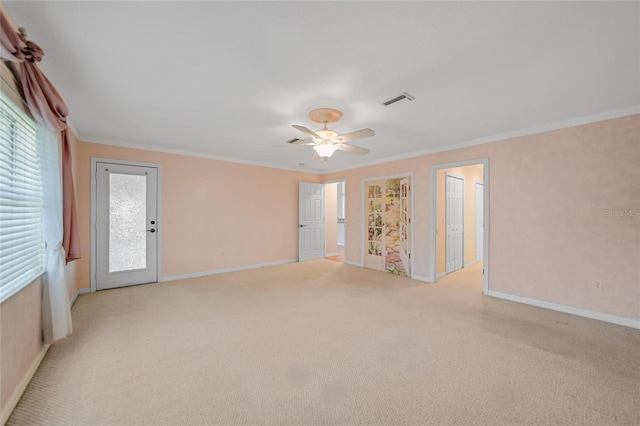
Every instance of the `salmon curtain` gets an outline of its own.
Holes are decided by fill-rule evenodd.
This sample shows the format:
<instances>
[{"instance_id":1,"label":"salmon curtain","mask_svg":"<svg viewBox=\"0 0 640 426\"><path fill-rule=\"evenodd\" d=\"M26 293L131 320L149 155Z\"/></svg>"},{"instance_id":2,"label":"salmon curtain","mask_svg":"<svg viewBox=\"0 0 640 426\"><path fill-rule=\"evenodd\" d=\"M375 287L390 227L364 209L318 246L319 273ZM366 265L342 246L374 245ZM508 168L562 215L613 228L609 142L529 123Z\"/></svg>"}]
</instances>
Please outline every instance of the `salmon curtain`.
<instances>
[{"instance_id":1,"label":"salmon curtain","mask_svg":"<svg viewBox=\"0 0 640 426\"><path fill-rule=\"evenodd\" d=\"M63 239L62 244L65 250L66 258L66 263L76 260L81 258L75 199L75 195L72 171L72 160L68 128L61 131L62 165L62 174L63 216Z\"/></svg>"},{"instance_id":2,"label":"salmon curtain","mask_svg":"<svg viewBox=\"0 0 640 426\"><path fill-rule=\"evenodd\" d=\"M0 43L0 60L18 62L23 93L30 112L35 120L52 130L61 132L62 154L63 208L64 239L63 247L66 251L66 263L81 258L72 170L72 163L66 118L68 114L68 109L59 93L39 68L37 64L44 55L42 49L33 42L27 40L17 29L3 7L0 11L1 22Z\"/></svg>"}]
</instances>

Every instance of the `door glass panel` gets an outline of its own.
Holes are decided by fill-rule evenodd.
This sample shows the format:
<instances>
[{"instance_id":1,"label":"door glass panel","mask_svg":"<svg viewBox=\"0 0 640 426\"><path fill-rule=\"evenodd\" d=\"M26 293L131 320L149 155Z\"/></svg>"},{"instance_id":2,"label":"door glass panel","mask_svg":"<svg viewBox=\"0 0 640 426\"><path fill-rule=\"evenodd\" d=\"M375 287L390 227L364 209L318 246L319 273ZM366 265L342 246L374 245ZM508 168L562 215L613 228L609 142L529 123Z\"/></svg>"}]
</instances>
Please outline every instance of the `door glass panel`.
<instances>
[{"instance_id":1,"label":"door glass panel","mask_svg":"<svg viewBox=\"0 0 640 426\"><path fill-rule=\"evenodd\" d=\"M110 173L109 178L109 272L125 271L146 268L147 261L146 256L147 251L146 244L146 187L147 183L146 176Z\"/></svg>"}]
</instances>

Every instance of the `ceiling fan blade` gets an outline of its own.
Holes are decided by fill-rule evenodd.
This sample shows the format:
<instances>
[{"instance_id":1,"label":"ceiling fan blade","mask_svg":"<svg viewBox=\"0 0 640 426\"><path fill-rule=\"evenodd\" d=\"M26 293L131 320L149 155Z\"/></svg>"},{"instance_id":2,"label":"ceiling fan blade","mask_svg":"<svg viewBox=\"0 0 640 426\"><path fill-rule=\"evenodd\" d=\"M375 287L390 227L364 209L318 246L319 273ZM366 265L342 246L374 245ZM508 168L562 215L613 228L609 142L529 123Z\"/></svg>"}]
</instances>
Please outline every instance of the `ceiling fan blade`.
<instances>
[{"instance_id":1,"label":"ceiling fan blade","mask_svg":"<svg viewBox=\"0 0 640 426\"><path fill-rule=\"evenodd\" d=\"M301 145L315 145L315 143L306 141L298 138L295 138L288 141L287 142L288 144Z\"/></svg>"},{"instance_id":2,"label":"ceiling fan blade","mask_svg":"<svg viewBox=\"0 0 640 426\"><path fill-rule=\"evenodd\" d=\"M361 155L365 155L369 153L371 151L368 149L350 145L336 144L337 149L340 150Z\"/></svg>"},{"instance_id":3,"label":"ceiling fan blade","mask_svg":"<svg viewBox=\"0 0 640 426\"><path fill-rule=\"evenodd\" d=\"M307 128L303 126L297 125L293 125L291 126L302 132L312 137L312 138L323 139L321 136Z\"/></svg>"},{"instance_id":4,"label":"ceiling fan blade","mask_svg":"<svg viewBox=\"0 0 640 426\"><path fill-rule=\"evenodd\" d=\"M369 128L365 128L360 130L336 136L334 139L336 142L345 143L358 139L374 136L375 132Z\"/></svg>"}]
</instances>

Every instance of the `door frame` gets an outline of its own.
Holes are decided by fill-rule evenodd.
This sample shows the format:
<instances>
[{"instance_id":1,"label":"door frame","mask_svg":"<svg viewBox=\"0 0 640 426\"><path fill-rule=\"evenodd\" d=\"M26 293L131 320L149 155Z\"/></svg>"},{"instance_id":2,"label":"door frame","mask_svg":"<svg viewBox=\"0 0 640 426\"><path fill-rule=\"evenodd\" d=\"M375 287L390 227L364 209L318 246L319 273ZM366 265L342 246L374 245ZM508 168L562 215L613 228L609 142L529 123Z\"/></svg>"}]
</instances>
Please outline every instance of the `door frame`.
<instances>
[{"instance_id":1,"label":"door frame","mask_svg":"<svg viewBox=\"0 0 640 426\"><path fill-rule=\"evenodd\" d=\"M347 206L348 200L346 195L347 193L347 178L341 178L339 179L331 180L321 182L324 184L343 183L345 196L344 199L345 221L344 226L345 230L344 249L344 263L346 263L346 257L348 240L346 234L347 236L348 222L346 217L347 215ZM325 240L326 238L326 215L325 217ZM325 192L325 204L326 202L326 190ZM326 256L326 249L325 254Z\"/></svg>"},{"instance_id":2,"label":"door frame","mask_svg":"<svg viewBox=\"0 0 640 426\"><path fill-rule=\"evenodd\" d=\"M483 242L483 294L488 295L490 287L489 282L490 270L489 235L490 223L489 216L490 204L489 191L490 187L489 174L489 158L486 157L477 159L436 165L431 166L431 242L430 246L431 252L430 262L431 270L431 283L437 282L436 263L436 235L437 223L436 219L437 207L437 171L443 169L476 165L483 165L483 186L484 202L483 209L484 219Z\"/></svg>"},{"instance_id":3,"label":"door frame","mask_svg":"<svg viewBox=\"0 0 640 426\"><path fill-rule=\"evenodd\" d=\"M461 267L451 272L453 272L465 268L465 237L466 233L465 220L465 181L464 177L451 173L445 172L445 224L447 225L445 228L445 241L448 241L449 234L448 231L448 223L446 219L448 216L448 210L446 206L447 198L448 198L446 190L447 178L449 177L462 180L462 249L462 254ZM447 260L445 257L445 264Z\"/></svg>"},{"instance_id":4,"label":"door frame","mask_svg":"<svg viewBox=\"0 0 640 426\"><path fill-rule=\"evenodd\" d=\"M411 190L410 199L410 256L410 271L406 278L413 278L415 274L415 249L414 226L415 222L414 209L414 201L415 187L414 172L406 173L367 178L363 178L361 182L361 218L362 223L361 230L361 261L359 264L349 263L356 266L364 267L365 261L365 252L366 248L365 239L365 235L367 235L366 204L365 194L366 182L372 181L394 179L399 179L409 177Z\"/></svg>"},{"instance_id":5,"label":"door frame","mask_svg":"<svg viewBox=\"0 0 640 426\"><path fill-rule=\"evenodd\" d=\"M155 163L138 162L95 157L91 157L91 249L91 292L97 292L96 270L97 258L97 252L96 248L97 242L96 215L97 217L97 182L96 171L97 163L106 163L118 165L150 167L158 169L157 178L157 225L157 248L156 265L158 282L162 281L162 261L162 233L163 229L162 214L162 201L161 197L162 191L162 165Z\"/></svg>"}]
</instances>

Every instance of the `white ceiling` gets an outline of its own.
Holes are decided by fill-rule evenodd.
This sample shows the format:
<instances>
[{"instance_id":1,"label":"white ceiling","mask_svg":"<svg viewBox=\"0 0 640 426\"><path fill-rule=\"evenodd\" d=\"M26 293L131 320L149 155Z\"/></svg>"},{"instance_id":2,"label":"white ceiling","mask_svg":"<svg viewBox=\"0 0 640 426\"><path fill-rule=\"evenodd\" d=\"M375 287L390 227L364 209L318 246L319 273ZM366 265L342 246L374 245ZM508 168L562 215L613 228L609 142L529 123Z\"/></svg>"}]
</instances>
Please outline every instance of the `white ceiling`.
<instances>
[{"instance_id":1,"label":"white ceiling","mask_svg":"<svg viewBox=\"0 0 640 426\"><path fill-rule=\"evenodd\" d=\"M609 117L637 112L640 104L640 2L112 2L24 2L4 1L16 24L27 28L29 37L43 48L45 56L40 66L64 97L70 109L70 121L82 140L151 146L156 149L182 151L306 171L327 172L494 138L534 128L549 128L564 122L589 121L586 116ZM284 142L304 135L291 127L292 123L319 129L306 115L319 106L342 109L344 118L330 127L342 134L369 126L377 136L353 143L372 150L364 157L338 151L327 165L312 159L312 147L290 146ZM407 91L417 99L388 109L380 103Z\"/></svg>"}]
</instances>

